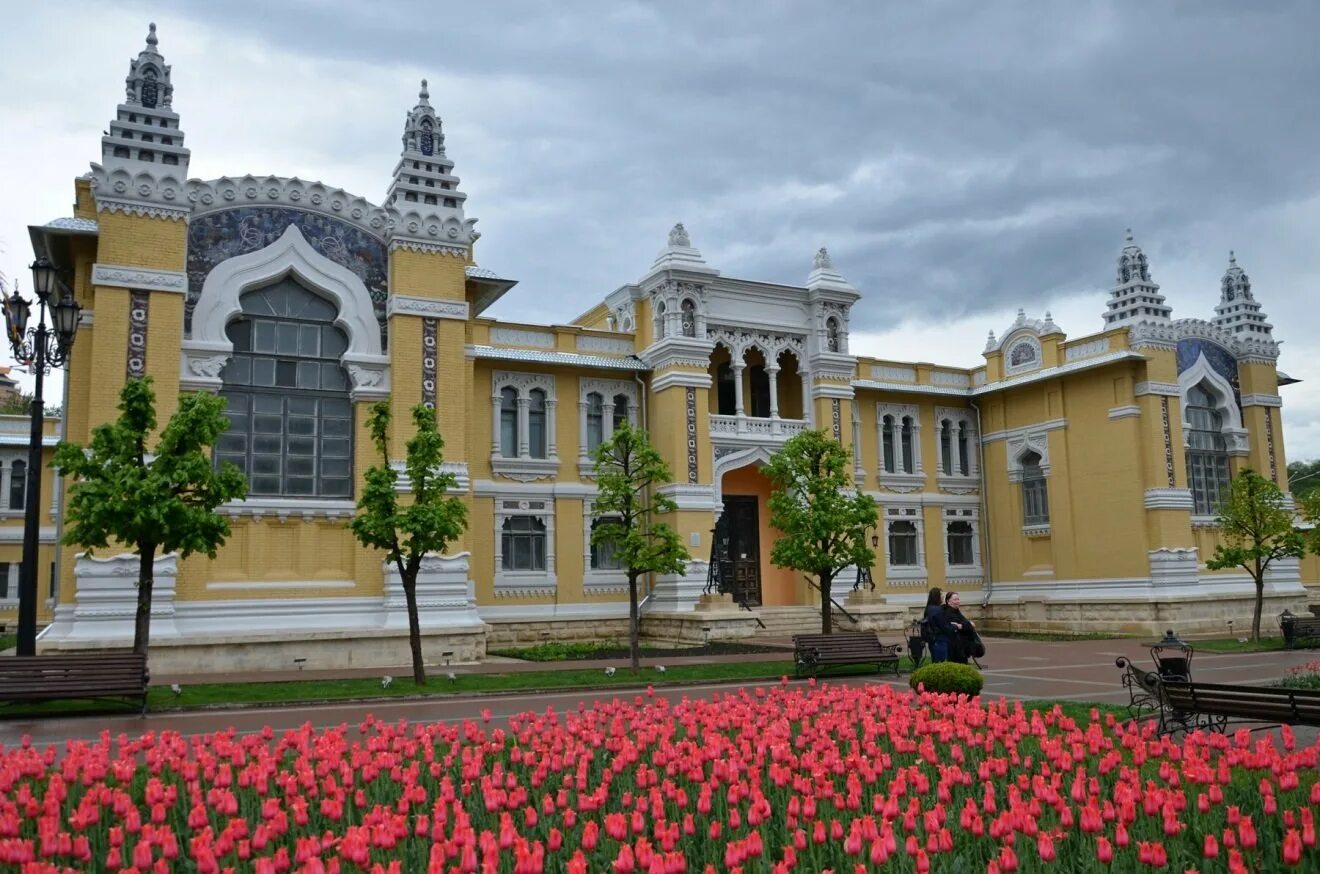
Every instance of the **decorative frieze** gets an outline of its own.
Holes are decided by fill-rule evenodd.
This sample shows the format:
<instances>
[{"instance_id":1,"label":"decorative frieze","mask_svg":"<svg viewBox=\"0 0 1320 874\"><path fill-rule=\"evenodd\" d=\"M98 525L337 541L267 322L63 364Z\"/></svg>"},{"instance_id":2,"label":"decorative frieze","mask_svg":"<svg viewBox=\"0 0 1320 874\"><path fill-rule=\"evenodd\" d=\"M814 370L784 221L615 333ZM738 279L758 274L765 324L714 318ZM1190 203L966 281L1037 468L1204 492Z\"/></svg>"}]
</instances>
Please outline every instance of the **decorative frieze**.
<instances>
[{"instance_id":1,"label":"decorative frieze","mask_svg":"<svg viewBox=\"0 0 1320 874\"><path fill-rule=\"evenodd\" d=\"M99 286L111 286L144 291L154 291L173 292L183 294L187 292L187 273L180 271L168 271L118 266L98 263L93 265L92 274L92 284Z\"/></svg>"},{"instance_id":2,"label":"decorative frieze","mask_svg":"<svg viewBox=\"0 0 1320 874\"><path fill-rule=\"evenodd\" d=\"M1165 509L1180 510L1192 510L1194 506L1193 497L1190 489L1164 488L1145 489L1144 498L1144 507L1149 510Z\"/></svg>"},{"instance_id":3,"label":"decorative frieze","mask_svg":"<svg viewBox=\"0 0 1320 874\"><path fill-rule=\"evenodd\" d=\"M1072 361L1087 358L1110 351L1110 340L1107 336L1083 343L1073 344L1065 349L1065 361Z\"/></svg>"},{"instance_id":4,"label":"decorative frieze","mask_svg":"<svg viewBox=\"0 0 1320 874\"><path fill-rule=\"evenodd\" d=\"M697 436L697 416L696 389L690 386L685 389L686 421L687 473L687 482L692 483L698 483Z\"/></svg>"},{"instance_id":5,"label":"decorative frieze","mask_svg":"<svg viewBox=\"0 0 1320 874\"><path fill-rule=\"evenodd\" d=\"M1282 403L1281 397L1276 394L1251 393L1241 395L1241 407L1257 406L1266 407L1281 407Z\"/></svg>"},{"instance_id":6,"label":"decorative frieze","mask_svg":"<svg viewBox=\"0 0 1320 874\"><path fill-rule=\"evenodd\" d=\"M418 316L434 319L449 319L466 321L469 317L469 306L467 302L461 301L438 300L412 296L393 294L388 297L386 304L386 316L392 316L397 314Z\"/></svg>"},{"instance_id":7,"label":"decorative frieze","mask_svg":"<svg viewBox=\"0 0 1320 874\"><path fill-rule=\"evenodd\" d=\"M1141 413L1140 407L1136 405L1121 405L1109 409L1108 414L1109 420L1114 421L1127 418L1139 417Z\"/></svg>"},{"instance_id":8,"label":"decorative frieze","mask_svg":"<svg viewBox=\"0 0 1320 874\"><path fill-rule=\"evenodd\" d=\"M933 371L931 374L931 383L935 385L959 387L967 388L971 386L971 380L969 374L940 371Z\"/></svg>"},{"instance_id":9,"label":"decorative frieze","mask_svg":"<svg viewBox=\"0 0 1320 874\"><path fill-rule=\"evenodd\" d=\"M422 401L429 409L436 409L437 360L437 322L435 318L423 318L422 348Z\"/></svg>"},{"instance_id":10,"label":"decorative frieze","mask_svg":"<svg viewBox=\"0 0 1320 874\"><path fill-rule=\"evenodd\" d=\"M1272 408L1268 407L1264 407L1265 425L1268 459L1271 481L1278 482L1278 472L1275 448Z\"/></svg>"},{"instance_id":11,"label":"decorative frieze","mask_svg":"<svg viewBox=\"0 0 1320 874\"><path fill-rule=\"evenodd\" d=\"M1140 397L1150 395L1166 397L1181 397L1181 391L1178 383L1173 383L1154 381L1143 381L1136 383L1134 391L1135 396Z\"/></svg>"},{"instance_id":12,"label":"decorative frieze","mask_svg":"<svg viewBox=\"0 0 1320 874\"><path fill-rule=\"evenodd\" d=\"M148 291L134 290L130 295L129 327L126 372L128 379L143 378L146 374L146 365L149 299Z\"/></svg>"},{"instance_id":13,"label":"decorative frieze","mask_svg":"<svg viewBox=\"0 0 1320 874\"><path fill-rule=\"evenodd\" d=\"M1167 482L1168 488L1173 488L1175 484L1175 472L1170 424L1169 401L1167 395L1160 398L1161 404L1161 413Z\"/></svg>"},{"instance_id":14,"label":"decorative frieze","mask_svg":"<svg viewBox=\"0 0 1320 874\"><path fill-rule=\"evenodd\" d=\"M552 332L502 327L493 327L490 333L490 342L495 345L502 345L523 346L546 349L553 349L555 345L555 336Z\"/></svg>"},{"instance_id":15,"label":"decorative frieze","mask_svg":"<svg viewBox=\"0 0 1320 874\"><path fill-rule=\"evenodd\" d=\"M839 398L831 398L831 407L832 429L835 442L841 442L842 438L841 419L841 404Z\"/></svg>"},{"instance_id":16,"label":"decorative frieze","mask_svg":"<svg viewBox=\"0 0 1320 874\"><path fill-rule=\"evenodd\" d=\"M883 365L872 365L871 370L873 378L903 382L916 382L916 369L911 367Z\"/></svg>"},{"instance_id":17,"label":"decorative frieze","mask_svg":"<svg viewBox=\"0 0 1320 874\"><path fill-rule=\"evenodd\" d=\"M605 353L610 354L631 355L634 351L633 340L624 338L603 337L592 335L579 335L576 339L576 349L581 352Z\"/></svg>"}]
</instances>

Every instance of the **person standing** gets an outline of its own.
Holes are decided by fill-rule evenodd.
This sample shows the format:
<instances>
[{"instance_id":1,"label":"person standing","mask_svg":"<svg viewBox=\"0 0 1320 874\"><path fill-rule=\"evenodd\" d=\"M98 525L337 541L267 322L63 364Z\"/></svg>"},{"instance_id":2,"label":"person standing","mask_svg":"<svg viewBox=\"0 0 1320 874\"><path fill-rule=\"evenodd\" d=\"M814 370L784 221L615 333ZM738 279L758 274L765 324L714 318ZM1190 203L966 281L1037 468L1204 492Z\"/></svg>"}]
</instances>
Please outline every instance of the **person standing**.
<instances>
[{"instance_id":1,"label":"person standing","mask_svg":"<svg viewBox=\"0 0 1320 874\"><path fill-rule=\"evenodd\" d=\"M927 603L922 620L928 640L932 662L942 662L948 660L950 635L951 631L945 613L945 609L940 588L936 587L929 590Z\"/></svg>"},{"instance_id":2,"label":"person standing","mask_svg":"<svg viewBox=\"0 0 1320 874\"><path fill-rule=\"evenodd\" d=\"M964 616L960 609L960 596L955 592L950 592L946 595L942 615L949 630L947 649L947 660L963 664L967 664L972 653L972 643L976 636L973 623Z\"/></svg>"}]
</instances>

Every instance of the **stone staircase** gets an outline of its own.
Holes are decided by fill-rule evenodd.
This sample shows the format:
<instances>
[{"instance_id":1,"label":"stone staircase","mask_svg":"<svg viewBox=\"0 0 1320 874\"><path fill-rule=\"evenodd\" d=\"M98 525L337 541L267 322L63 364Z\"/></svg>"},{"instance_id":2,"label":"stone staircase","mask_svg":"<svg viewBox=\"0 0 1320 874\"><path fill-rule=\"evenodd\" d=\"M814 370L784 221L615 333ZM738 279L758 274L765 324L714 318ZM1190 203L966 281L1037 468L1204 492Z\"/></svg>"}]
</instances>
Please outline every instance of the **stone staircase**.
<instances>
[{"instance_id":1,"label":"stone staircase","mask_svg":"<svg viewBox=\"0 0 1320 874\"><path fill-rule=\"evenodd\" d=\"M759 607L758 615L765 628L757 628L756 637L789 637L794 634L811 633L819 633L821 629L821 621L819 608L806 606ZM839 627L847 629L846 618ZM836 613L836 622L843 618Z\"/></svg>"}]
</instances>

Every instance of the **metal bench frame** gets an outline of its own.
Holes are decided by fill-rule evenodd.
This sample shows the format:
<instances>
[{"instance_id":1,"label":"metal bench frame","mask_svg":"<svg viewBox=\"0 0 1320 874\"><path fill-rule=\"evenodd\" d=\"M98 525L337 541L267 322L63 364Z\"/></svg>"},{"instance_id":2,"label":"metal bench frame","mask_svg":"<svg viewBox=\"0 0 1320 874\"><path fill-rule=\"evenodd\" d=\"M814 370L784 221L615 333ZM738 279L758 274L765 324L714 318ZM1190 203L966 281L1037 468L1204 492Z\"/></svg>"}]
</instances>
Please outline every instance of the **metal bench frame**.
<instances>
[{"instance_id":1,"label":"metal bench frame","mask_svg":"<svg viewBox=\"0 0 1320 874\"><path fill-rule=\"evenodd\" d=\"M822 667L833 666L875 664L878 670L892 668L896 677L899 673L901 644L882 644L874 632L838 632L830 635L812 634L794 635L794 657L797 676L802 677L805 672L815 676Z\"/></svg>"},{"instance_id":2,"label":"metal bench frame","mask_svg":"<svg viewBox=\"0 0 1320 874\"><path fill-rule=\"evenodd\" d=\"M0 658L0 701L12 703L26 703L76 699L94 700L121 699L140 700L142 714L146 714L149 677L146 656L127 651L78 654L59 654L28 656L9 656Z\"/></svg>"}]
</instances>

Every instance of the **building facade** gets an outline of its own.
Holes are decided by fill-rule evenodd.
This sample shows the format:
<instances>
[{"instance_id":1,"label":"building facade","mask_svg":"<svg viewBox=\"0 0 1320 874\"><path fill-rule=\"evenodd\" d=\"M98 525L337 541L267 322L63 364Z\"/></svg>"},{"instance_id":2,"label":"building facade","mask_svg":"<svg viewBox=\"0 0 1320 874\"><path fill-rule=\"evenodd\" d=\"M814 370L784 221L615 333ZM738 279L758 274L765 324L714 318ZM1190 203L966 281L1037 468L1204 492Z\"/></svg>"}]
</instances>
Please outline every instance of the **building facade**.
<instances>
[{"instance_id":1,"label":"building facade","mask_svg":"<svg viewBox=\"0 0 1320 874\"><path fill-rule=\"evenodd\" d=\"M477 233L425 84L405 120L400 154L380 204L323 184L275 175L188 179L189 151L153 25L90 173L76 180L74 214L31 229L35 248L61 266L85 311L68 378L64 433L77 442L114 415L119 389L129 377L152 376L165 422L183 392L215 391L227 398L230 426L215 451L247 472L250 496L227 507L234 534L215 558L157 559L152 660L187 668L399 663L407 623L397 574L346 530L373 449L364 429L369 405L387 399L395 412L389 452L401 466L412 405L434 406L471 523L452 553L429 558L418 590L428 659L472 660L494 645L553 637L622 637L627 615L626 578L607 548L593 547L592 451L625 419L647 429L673 472L671 518L693 556L686 574L648 579L643 633L676 641L738 636L812 621L818 598L799 575L772 565L764 463L794 433L820 428L854 451L855 484L880 502L873 583L835 597L858 625L898 629L934 585L964 591L987 625L1047 630L1210 631L1250 617L1252 588L1245 575L1205 570L1217 538L1212 510L1230 475L1249 465L1286 488L1277 345L1245 272L1230 262L1212 319L1173 319L1143 252L1128 236L1099 332L1072 339L1050 318L1019 317L989 341L976 368L873 359L850 351L850 312L861 297L824 251L805 253L801 287L730 278L708 263L679 224L647 270L567 325L513 324L482 316L515 282L477 262ZM58 586L40 646L47 650L110 646L131 640L136 559L63 547L56 558ZM1317 568L1284 562L1272 573L1267 611L1302 608Z\"/></svg>"}]
</instances>

